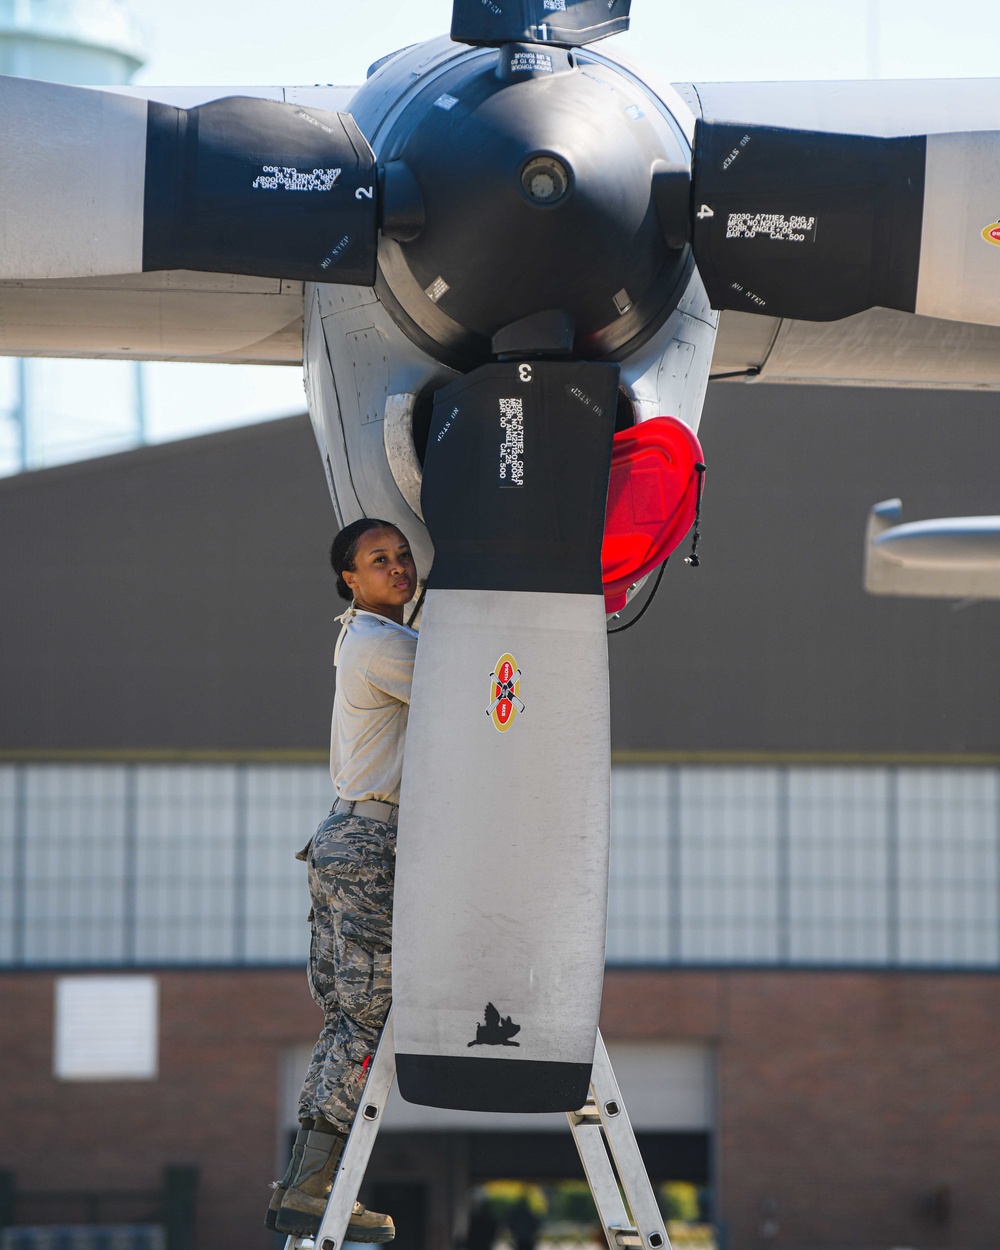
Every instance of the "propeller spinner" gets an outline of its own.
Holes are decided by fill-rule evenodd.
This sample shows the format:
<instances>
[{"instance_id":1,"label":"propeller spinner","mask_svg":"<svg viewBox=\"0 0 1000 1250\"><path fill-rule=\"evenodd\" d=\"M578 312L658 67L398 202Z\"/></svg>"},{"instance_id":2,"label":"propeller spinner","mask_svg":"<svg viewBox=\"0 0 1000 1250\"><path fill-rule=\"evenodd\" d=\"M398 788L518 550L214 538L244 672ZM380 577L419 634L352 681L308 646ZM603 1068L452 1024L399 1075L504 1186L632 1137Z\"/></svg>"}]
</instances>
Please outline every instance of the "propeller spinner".
<instances>
[{"instance_id":1,"label":"propeller spinner","mask_svg":"<svg viewBox=\"0 0 1000 1250\"><path fill-rule=\"evenodd\" d=\"M385 174L379 293L407 334L433 355L463 369L503 356L538 353L597 359L628 354L662 325L685 291L692 265L687 236L689 174L686 145L675 123L621 71L566 50L518 43L505 45L494 55L461 60L410 100L379 143Z\"/></svg>"}]
</instances>

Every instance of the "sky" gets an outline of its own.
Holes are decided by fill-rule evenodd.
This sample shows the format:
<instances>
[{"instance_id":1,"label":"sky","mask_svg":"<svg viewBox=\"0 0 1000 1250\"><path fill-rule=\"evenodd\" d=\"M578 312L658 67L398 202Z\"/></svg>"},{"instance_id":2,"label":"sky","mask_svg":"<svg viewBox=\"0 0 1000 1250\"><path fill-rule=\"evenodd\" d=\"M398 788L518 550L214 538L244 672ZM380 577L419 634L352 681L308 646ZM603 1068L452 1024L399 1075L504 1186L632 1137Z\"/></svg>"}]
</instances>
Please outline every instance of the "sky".
<instances>
[{"instance_id":1,"label":"sky","mask_svg":"<svg viewBox=\"0 0 1000 1250\"><path fill-rule=\"evenodd\" d=\"M632 0L632 31L608 43L668 81L736 81L777 79L991 77L1000 71L1000 21L991 20L989 6L962 0L839 0L837 4L783 0L701 0L685 5L669 0ZM369 64L394 49L446 32L450 21L451 0L254 0L127 0L145 30L150 57L135 81L148 84L233 86L361 83ZM154 364L143 367L147 438L156 441L304 410L300 369ZM62 373L33 361L39 410L36 464L50 463L125 446L134 440L131 365L80 361ZM14 424L0 421L0 473L16 467ZM0 361L0 414L16 399L16 378L10 362Z\"/></svg>"},{"instance_id":2,"label":"sky","mask_svg":"<svg viewBox=\"0 0 1000 1250\"><path fill-rule=\"evenodd\" d=\"M988 5L964 0L837 0L836 4L787 0L695 0L685 5L673 0L632 0L632 31L613 42L675 81L895 77L995 76L1000 66L1000 27ZM131 7L150 30L153 53L138 81L178 84L348 83L361 81L369 63L398 47L446 32L450 21L450 0L284 0L280 4L261 0L249 5L241 0L131 0Z\"/></svg>"}]
</instances>

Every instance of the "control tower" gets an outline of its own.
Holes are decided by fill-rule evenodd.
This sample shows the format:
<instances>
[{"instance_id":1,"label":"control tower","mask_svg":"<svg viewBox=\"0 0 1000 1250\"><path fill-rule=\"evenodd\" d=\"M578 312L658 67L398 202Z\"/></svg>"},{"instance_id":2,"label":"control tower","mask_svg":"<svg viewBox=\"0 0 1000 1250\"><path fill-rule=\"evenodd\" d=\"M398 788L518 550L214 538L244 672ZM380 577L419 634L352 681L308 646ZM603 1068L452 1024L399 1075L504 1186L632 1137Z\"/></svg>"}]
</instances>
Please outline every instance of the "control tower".
<instances>
[{"instance_id":1,"label":"control tower","mask_svg":"<svg viewBox=\"0 0 1000 1250\"><path fill-rule=\"evenodd\" d=\"M127 84L146 60L140 26L123 0L0 0L0 74L91 86ZM104 420L117 437L133 442L144 440L142 365L116 362L76 362L0 359L0 429L4 468L33 468L42 462L41 447L46 426L70 423L82 385L99 385ZM80 366L89 366L86 384L82 380Z\"/></svg>"},{"instance_id":2,"label":"control tower","mask_svg":"<svg viewBox=\"0 0 1000 1250\"><path fill-rule=\"evenodd\" d=\"M0 0L0 74L82 85L121 85L127 83L146 60L138 25L121 0Z\"/></svg>"}]
</instances>

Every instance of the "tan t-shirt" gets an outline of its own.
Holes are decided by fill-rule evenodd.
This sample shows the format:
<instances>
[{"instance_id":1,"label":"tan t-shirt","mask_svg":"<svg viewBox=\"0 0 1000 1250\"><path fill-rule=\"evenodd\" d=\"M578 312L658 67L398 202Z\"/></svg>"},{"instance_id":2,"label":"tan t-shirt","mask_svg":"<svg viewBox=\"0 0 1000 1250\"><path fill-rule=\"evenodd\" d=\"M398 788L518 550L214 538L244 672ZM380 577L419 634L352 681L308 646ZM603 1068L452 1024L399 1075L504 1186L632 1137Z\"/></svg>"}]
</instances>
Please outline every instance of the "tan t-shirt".
<instances>
[{"instance_id":1,"label":"tan t-shirt","mask_svg":"<svg viewBox=\"0 0 1000 1250\"><path fill-rule=\"evenodd\" d=\"M330 772L339 798L351 801L374 799L395 804L399 801L404 746L417 637L416 632L378 615L351 608L343 615L344 625L335 656L337 675L331 730Z\"/></svg>"}]
</instances>

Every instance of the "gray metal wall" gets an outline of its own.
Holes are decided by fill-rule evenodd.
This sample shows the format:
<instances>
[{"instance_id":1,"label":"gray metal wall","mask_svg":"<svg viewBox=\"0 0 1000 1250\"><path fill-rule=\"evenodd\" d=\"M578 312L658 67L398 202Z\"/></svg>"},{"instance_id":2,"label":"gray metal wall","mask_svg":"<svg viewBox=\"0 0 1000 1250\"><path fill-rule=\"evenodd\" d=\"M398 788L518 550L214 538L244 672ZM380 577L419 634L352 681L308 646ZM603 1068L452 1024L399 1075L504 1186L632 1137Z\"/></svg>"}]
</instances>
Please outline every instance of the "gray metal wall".
<instances>
[{"instance_id":1,"label":"gray metal wall","mask_svg":"<svg viewBox=\"0 0 1000 1250\"><path fill-rule=\"evenodd\" d=\"M948 602L872 599L861 590L862 539L868 506L901 494L908 517L1000 511L1000 413L997 398L983 394L728 385L712 387L701 433L709 466L701 569L690 570L675 556L653 609L635 629L612 641L614 741L618 752L997 753L1000 749L1000 704L996 689L1000 605L984 604L956 611ZM323 750L327 734L338 604L325 556L334 521L308 422L297 418L14 477L0 485L0 749Z\"/></svg>"},{"instance_id":2,"label":"gray metal wall","mask_svg":"<svg viewBox=\"0 0 1000 1250\"><path fill-rule=\"evenodd\" d=\"M22 475L0 483L0 748L321 748L328 739L337 599L325 556L335 523L307 419L295 418Z\"/></svg>"},{"instance_id":3,"label":"gray metal wall","mask_svg":"<svg viewBox=\"0 0 1000 1250\"><path fill-rule=\"evenodd\" d=\"M989 753L1000 750L1000 702L997 690L1000 604L980 604L957 611L946 601L873 598L862 591L863 534L869 505L897 494L904 500L905 518L1000 512L1000 402L987 394L715 384L700 429L708 466L700 570L685 568L679 552L671 562L657 602L643 623L612 642L613 738L618 751L930 752Z\"/></svg>"}]
</instances>

